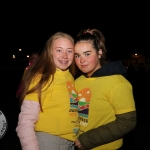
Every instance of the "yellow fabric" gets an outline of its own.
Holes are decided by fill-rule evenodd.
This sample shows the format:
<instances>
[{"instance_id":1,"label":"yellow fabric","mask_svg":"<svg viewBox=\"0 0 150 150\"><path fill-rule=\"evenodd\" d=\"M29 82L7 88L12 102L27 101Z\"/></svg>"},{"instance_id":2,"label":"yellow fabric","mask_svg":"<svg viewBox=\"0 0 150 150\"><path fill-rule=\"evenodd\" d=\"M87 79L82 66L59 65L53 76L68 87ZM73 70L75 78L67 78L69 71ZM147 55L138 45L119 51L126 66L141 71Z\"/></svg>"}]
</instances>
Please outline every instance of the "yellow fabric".
<instances>
[{"instance_id":1,"label":"yellow fabric","mask_svg":"<svg viewBox=\"0 0 150 150\"><path fill-rule=\"evenodd\" d=\"M132 111L136 110L135 109L135 105L133 96L132 91L132 87L131 85L123 76L119 75L113 75L111 76L100 77L94 78L86 78L83 76L79 77L75 82L75 86L78 93L78 105L79 109L80 125L80 134L87 131L91 129L93 129L106 124L115 120L116 119L115 114L120 114ZM122 145L122 139L91 149L94 150L106 150L112 149L110 150L116 149Z\"/></svg>"},{"instance_id":2,"label":"yellow fabric","mask_svg":"<svg viewBox=\"0 0 150 150\"><path fill-rule=\"evenodd\" d=\"M37 123L36 124L35 131L40 131L49 133L55 135L57 135L68 140L74 141L77 137L76 138L76 134L78 131L79 127L78 116L77 99L77 94L74 85L74 80L72 76L68 70L66 71L62 71L58 69L57 70L54 76L54 80L50 86L48 88L48 84L42 89L44 89L42 93L42 106L44 113L40 112L39 115L39 119ZM37 93L33 93L28 95L24 98L27 100L37 101L38 103L38 98ZM32 83L29 88L30 89L34 86L39 79L35 79L37 80L33 82Z\"/></svg>"}]
</instances>

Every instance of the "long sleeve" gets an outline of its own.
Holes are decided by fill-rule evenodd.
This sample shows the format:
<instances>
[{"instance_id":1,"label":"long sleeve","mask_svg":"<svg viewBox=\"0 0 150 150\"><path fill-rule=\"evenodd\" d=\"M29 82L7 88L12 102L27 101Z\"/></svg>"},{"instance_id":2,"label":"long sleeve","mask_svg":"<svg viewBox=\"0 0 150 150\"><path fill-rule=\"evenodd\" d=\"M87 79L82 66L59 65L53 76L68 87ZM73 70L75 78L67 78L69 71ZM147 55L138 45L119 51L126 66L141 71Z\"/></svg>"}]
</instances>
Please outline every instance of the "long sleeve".
<instances>
[{"instance_id":1,"label":"long sleeve","mask_svg":"<svg viewBox=\"0 0 150 150\"><path fill-rule=\"evenodd\" d=\"M38 117L40 109L39 103L34 101L24 100L22 105L21 107L21 111L19 115L18 125L17 126L16 130L18 137L19 137L22 148L22 150L39 150L38 141L34 130L35 126L35 124L38 120Z\"/></svg>"},{"instance_id":2,"label":"long sleeve","mask_svg":"<svg viewBox=\"0 0 150 150\"><path fill-rule=\"evenodd\" d=\"M112 142L121 138L126 134L135 128L136 124L136 111L132 111L127 113L116 115L116 120L104 125L94 129L92 129L80 135L78 139L83 147L84 148L90 149L105 144Z\"/></svg>"}]
</instances>

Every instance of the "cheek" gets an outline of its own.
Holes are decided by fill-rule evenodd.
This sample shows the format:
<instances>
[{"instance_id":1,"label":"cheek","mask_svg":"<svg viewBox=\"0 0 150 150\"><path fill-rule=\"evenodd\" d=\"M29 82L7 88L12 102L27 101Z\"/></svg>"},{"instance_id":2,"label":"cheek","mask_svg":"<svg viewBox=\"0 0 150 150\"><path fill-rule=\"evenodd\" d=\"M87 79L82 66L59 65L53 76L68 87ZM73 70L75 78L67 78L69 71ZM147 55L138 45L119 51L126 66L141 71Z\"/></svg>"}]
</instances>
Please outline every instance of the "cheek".
<instances>
[{"instance_id":1,"label":"cheek","mask_svg":"<svg viewBox=\"0 0 150 150\"><path fill-rule=\"evenodd\" d=\"M87 61L92 65L98 64L96 63L99 61L98 57L92 57Z\"/></svg>"},{"instance_id":2,"label":"cheek","mask_svg":"<svg viewBox=\"0 0 150 150\"><path fill-rule=\"evenodd\" d=\"M53 59L56 59L57 57L57 56L54 52L52 55Z\"/></svg>"},{"instance_id":3,"label":"cheek","mask_svg":"<svg viewBox=\"0 0 150 150\"><path fill-rule=\"evenodd\" d=\"M75 62L78 66L79 62L79 59L76 59L75 57Z\"/></svg>"},{"instance_id":4,"label":"cheek","mask_svg":"<svg viewBox=\"0 0 150 150\"><path fill-rule=\"evenodd\" d=\"M68 55L68 58L73 61L74 57L74 54L70 54L72 55Z\"/></svg>"}]
</instances>

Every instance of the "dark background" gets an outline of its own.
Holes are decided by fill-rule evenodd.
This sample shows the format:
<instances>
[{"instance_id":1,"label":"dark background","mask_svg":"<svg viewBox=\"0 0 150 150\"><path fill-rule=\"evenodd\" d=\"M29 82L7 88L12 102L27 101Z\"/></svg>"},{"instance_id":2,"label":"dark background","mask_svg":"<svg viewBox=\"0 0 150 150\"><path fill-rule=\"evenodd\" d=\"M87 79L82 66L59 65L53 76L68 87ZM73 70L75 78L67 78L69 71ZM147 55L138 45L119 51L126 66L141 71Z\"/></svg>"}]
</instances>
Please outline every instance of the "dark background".
<instances>
[{"instance_id":1,"label":"dark background","mask_svg":"<svg viewBox=\"0 0 150 150\"><path fill-rule=\"evenodd\" d=\"M106 45L110 56L114 59L121 59L129 56L135 53L138 53L149 57L149 36L150 32L149 25L150 12L148 3L139 1L134 3L128 2L110 2L96 1L87 2L69 1L68 2L28 3L13 2L1 3L0 22L1 22L0 31L1 42L0 47L0 68L1 90L0 109L6 117L8 124L8 128L6 133L3 138L0 139L0 150L20 150L20 143L15 131L17 125L19 110L19 106L18 99L15 98L15 94L22 76L24 69L28 62L15 62L10 60L11 56L17 53L19 48L23 49L24 54L30 54L34 51L41 51L47 39L54 33L58 31L66 32L75 37L78 31L85 28L96 28L102 31L106 39ZM132 83L136 106L137 108L137 124L136 128L124 137L124 144L123 149L126 150L130 149L135 150L147 149L149 147L150 135L149 106L149 96L150 74L142 71L136 72L128 69L127 79Z\"/></svg>"},{"instance_id":2,"label":"dark background","mask_svg":"<svg viewBox=\"0 0 150 150\"><path fill-rule=\"evenodd\" d=\"M45 42L51 35L57 31L61 31L66 32L70 34L75 38L79 30L87 28L96 28L102 31L106 39L106 43L107 49L110 53L112 57L116 57L118 58L127 56L133 53L140 53L144 54L149 55L149 37L150 31L149 27L150 25L149 21L150 13L149 5L145 1L131 2L123 1L125 2L117 2L99 1L94 0L90 2L84 1L74 1L64 2L66 1L59 2L55 1L51 2L38 2L34 3L12 2L3 2L1 6L0 20L1 24L0 25L1 49L0 54L14 54L20 48L27 53L31 53L31 51L41 51Z\"/></svg>"}]
</instances>

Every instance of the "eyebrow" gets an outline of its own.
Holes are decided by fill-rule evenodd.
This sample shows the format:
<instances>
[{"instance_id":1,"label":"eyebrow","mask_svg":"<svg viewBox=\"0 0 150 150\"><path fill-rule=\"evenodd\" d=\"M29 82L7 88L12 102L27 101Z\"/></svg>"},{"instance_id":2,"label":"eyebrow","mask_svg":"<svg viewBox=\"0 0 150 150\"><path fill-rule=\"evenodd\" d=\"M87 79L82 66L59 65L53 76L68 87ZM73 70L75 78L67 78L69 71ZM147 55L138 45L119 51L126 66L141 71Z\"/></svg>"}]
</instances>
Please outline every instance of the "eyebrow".
<instances>
[{"instance_id":1,"label":"eyebrow","mask_svg":"<svg viewBox=\"0 0 150 150\"><path fill-rule=\"evenodd\" d=\"M55 47L55 49L57 48L61 48L64 49L61 47ZM69 49L74 49L72 48L66 48Z\"/></svg>"},{"instance_id":2,"label":"eyebrow","mask_svg":"<svg viewBox=\"0 0 150 150\"><path fill-rule=\"evenodd\" d=\"M84 54L92 51L88 50L82 53L84 53ZM79 53L74 53L77 54Z\"/></svg>"},{"instance_id":3,"label":"eyebrow","mask_svg":"<svg viewBox=\"0 0 150 150\"><path fill-rule=\"evenodd\" d=\"M84 52L83 53L91 52L92 51L88 50Z\"/></svg>"}]
</instances>

